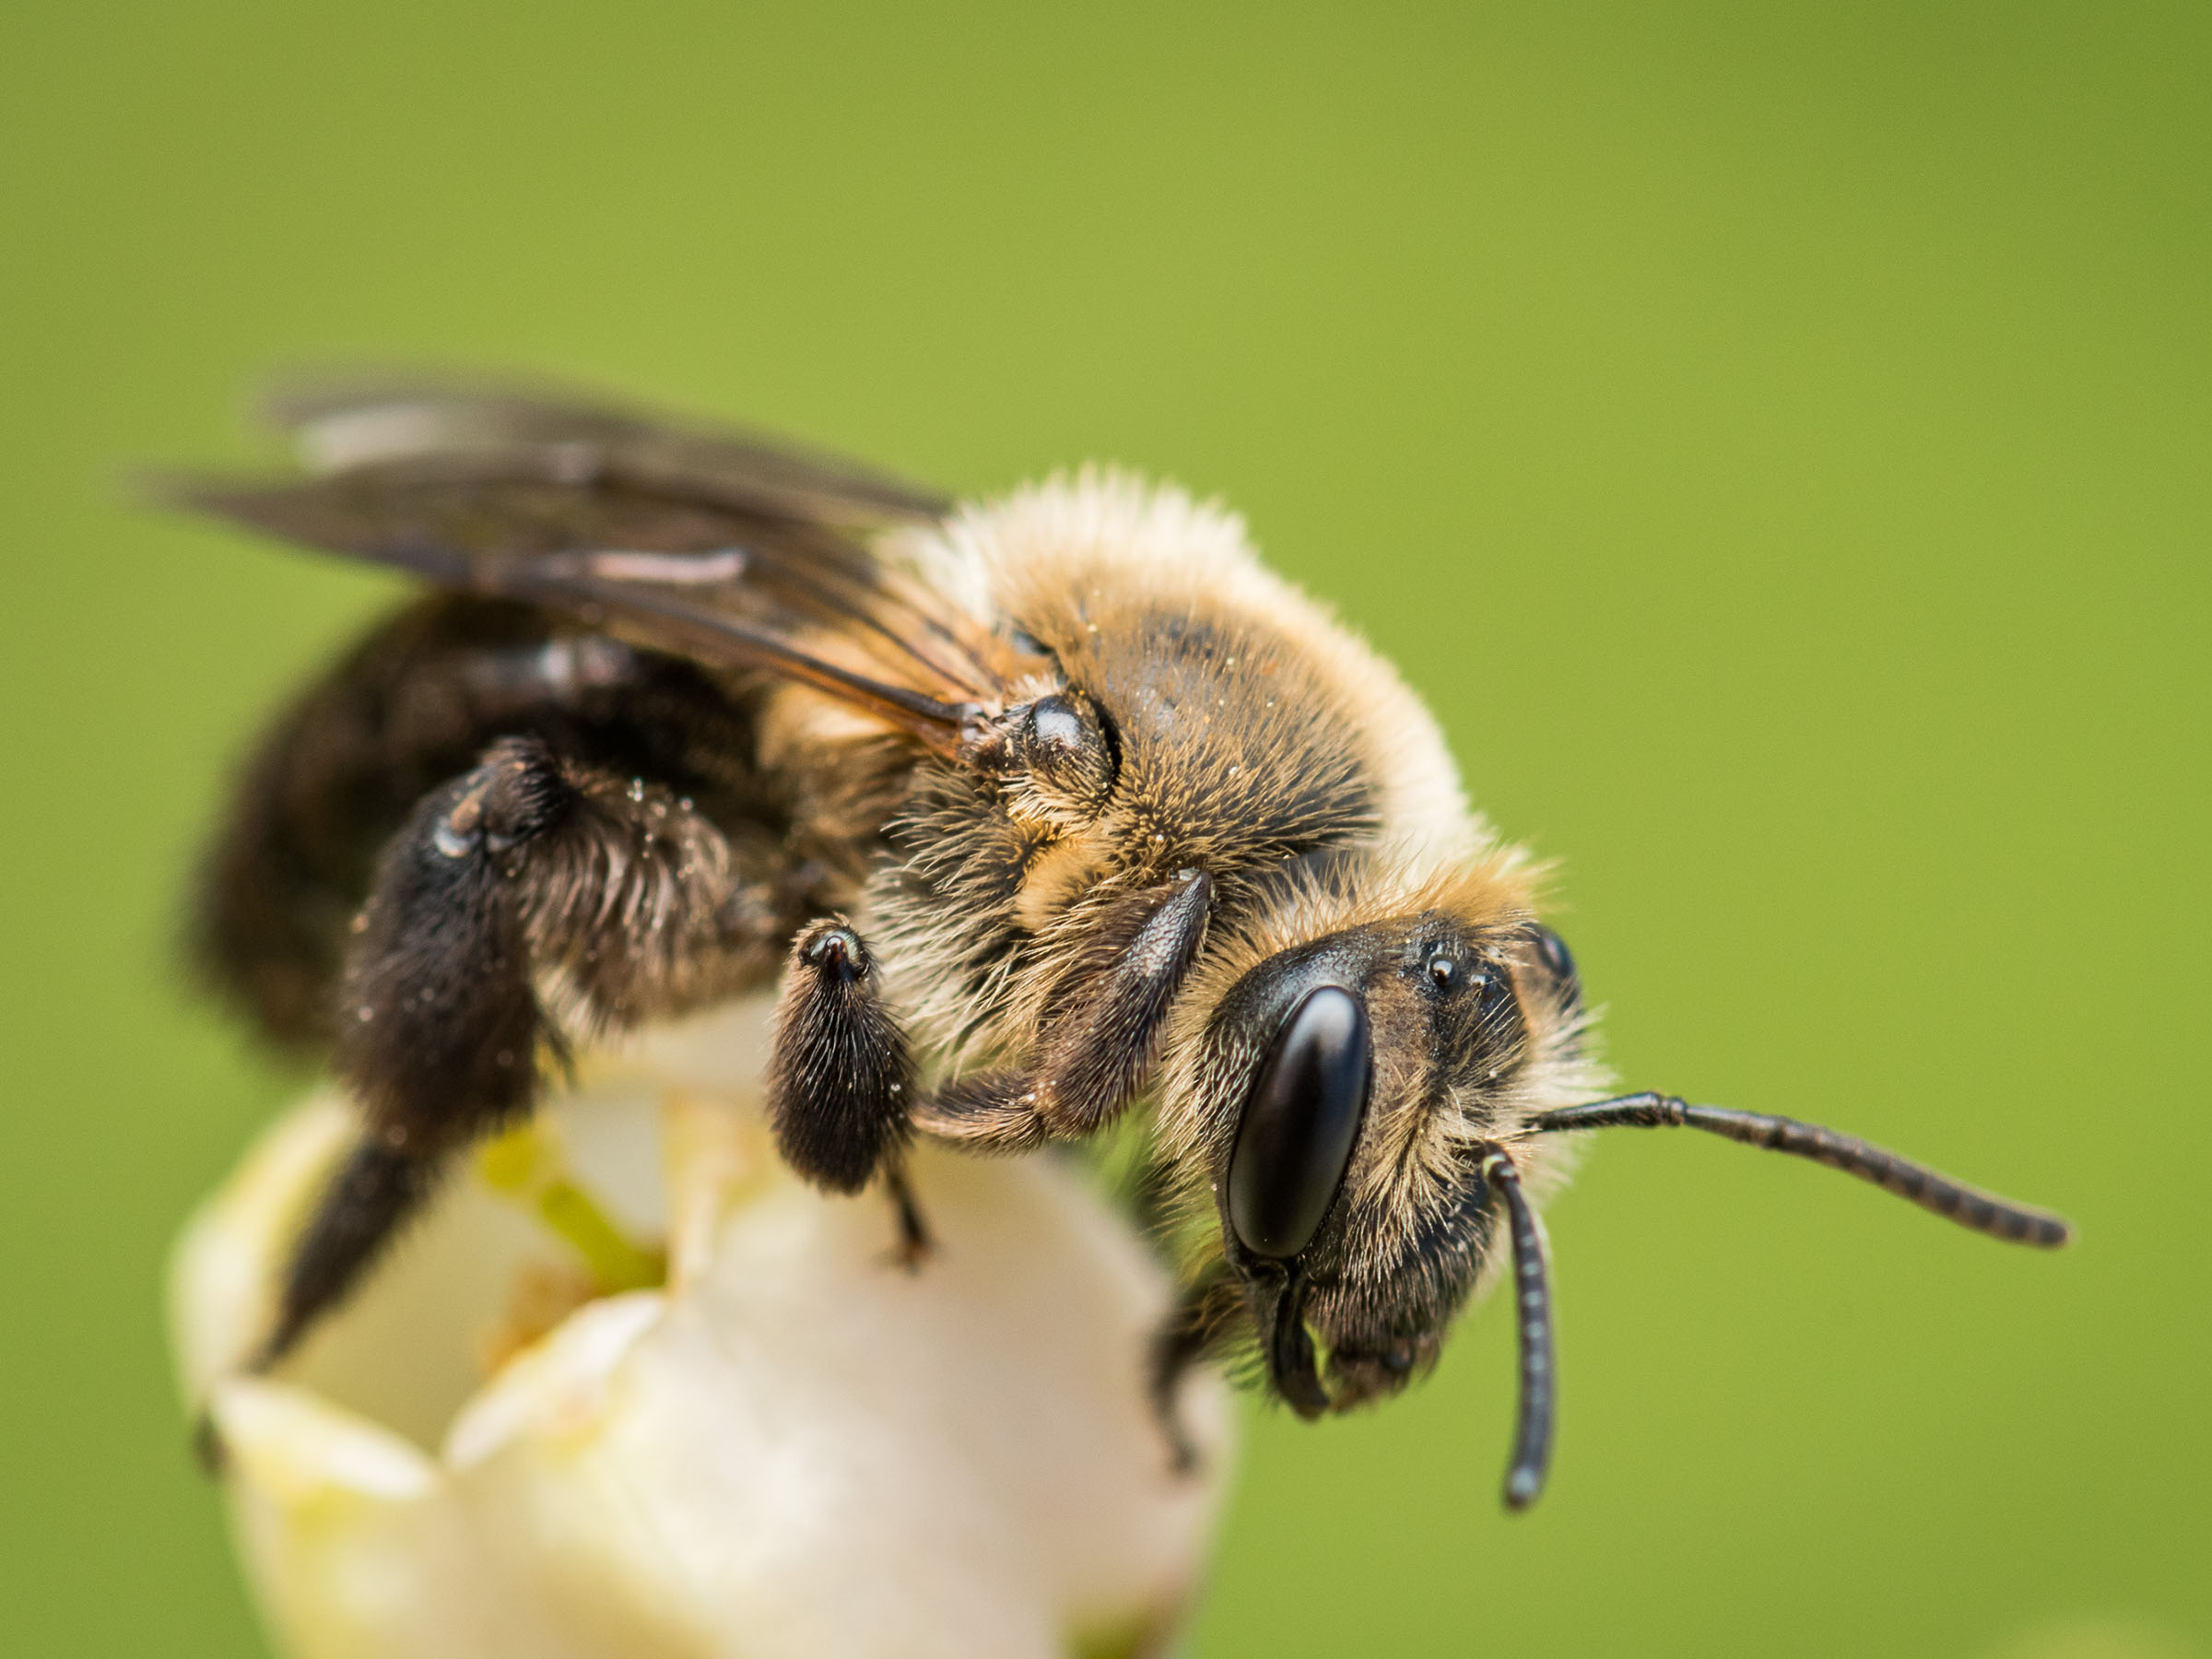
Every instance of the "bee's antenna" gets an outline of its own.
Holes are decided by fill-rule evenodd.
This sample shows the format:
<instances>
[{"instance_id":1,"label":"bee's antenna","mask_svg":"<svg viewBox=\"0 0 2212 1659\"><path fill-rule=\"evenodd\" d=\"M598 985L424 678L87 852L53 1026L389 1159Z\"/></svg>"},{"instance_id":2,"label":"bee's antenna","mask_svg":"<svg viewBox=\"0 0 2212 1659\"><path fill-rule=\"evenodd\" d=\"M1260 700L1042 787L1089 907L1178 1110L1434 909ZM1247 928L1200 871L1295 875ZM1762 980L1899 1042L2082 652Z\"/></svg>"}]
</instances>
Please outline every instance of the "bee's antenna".
<instances>
[{"instance_id":1,"label":"bee's antenna","mask_svg":"<svg viewBox=\"0 0 2212 1659\"><path fill-rule=\"evenodd\" d=\"M1529 1123L1532 1132L1546 1133L1619 1126L1692 1126L1747 1144L1808 1159L1855 1176L1950 1220L2004 1241L2050 1248L2070 1243L2073 1230L2064 1218L1976 1190L1875 1145L1821 1126L1776 1116L1689 1103L1657 1092L1646 1092L1543 1112Z\"/></svg>"},{"instance_id":2,"label":"bee's antenna","mask_svg":"<svg viewBox=\"0 0 2212 1659\"><path fill-rule=\"evenodd\" d=\"M1532 1504L1543 1489L1548 1467L1556 1411L1555 1354L1546 1247L1541 1230L1521 1186L1517 1170L1505 1151L1493 1147L1484 1155L1481 1169L1488 1184L1503 1198L1512 1249L1514 1301L1519 1351L1519 1394L1514 1446L1502 1493L1507 1507L1517 1512Z\"/></svg>"}]
</instances>

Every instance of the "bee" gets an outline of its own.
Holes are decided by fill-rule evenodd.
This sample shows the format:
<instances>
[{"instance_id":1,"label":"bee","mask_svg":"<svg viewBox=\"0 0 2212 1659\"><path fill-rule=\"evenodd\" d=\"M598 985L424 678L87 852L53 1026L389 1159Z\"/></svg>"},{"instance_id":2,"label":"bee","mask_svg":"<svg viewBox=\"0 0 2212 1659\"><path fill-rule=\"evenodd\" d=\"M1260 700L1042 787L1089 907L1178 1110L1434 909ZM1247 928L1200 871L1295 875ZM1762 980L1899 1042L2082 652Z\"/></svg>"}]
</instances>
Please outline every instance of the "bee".
<instances>
[{"instance_id":1,"label":"bee","mask_svg":"<svg viewBox=\"0 0 2212 1659\"><path fill-rule=\"evenodd\" d=\"M1387 663L1255 558L1238 519L1171 488L1089 471L982 503L958 503L858 465L734 433L512 390L388 384L300 396L278 408L304 465L287 479L173 481L170 500L281 538L409 572L428 584L293 703L257 751L207 861L197 941L216 981L270 1038L327 1052L360 1113L360 1135L300 1231L256 1366L273 1366L356 1284L467 1146L530 1112L552 1062L574 1046L781 983L764 1100L779 1148L797 1174L830 1193L886 1192L910 1262L929 1247L903 1156L917 1134L982 1153L1016 1153L1147 1124L1156 1193L1200 1241L1147 1362L1151 1394L1178 1459L1177 1381L1203 1359L1242 1350L1274 1394L1308 1419L1394 1394L1426 1369L1477 1287L1505 1277L1518 1335L1519 1408L1503 1498L1520 1509L1543 1488L1555 1422L1553 1318L1539 1204L1587 1130L1683 1125L1830 1165L1996 1239L2054 1247L2068 1227L1831 1129L1645 1092L1607 1097L1572 956L1541 917L1539 868L1468 806L1438 725Z\"/></svg>"}]
</instances>

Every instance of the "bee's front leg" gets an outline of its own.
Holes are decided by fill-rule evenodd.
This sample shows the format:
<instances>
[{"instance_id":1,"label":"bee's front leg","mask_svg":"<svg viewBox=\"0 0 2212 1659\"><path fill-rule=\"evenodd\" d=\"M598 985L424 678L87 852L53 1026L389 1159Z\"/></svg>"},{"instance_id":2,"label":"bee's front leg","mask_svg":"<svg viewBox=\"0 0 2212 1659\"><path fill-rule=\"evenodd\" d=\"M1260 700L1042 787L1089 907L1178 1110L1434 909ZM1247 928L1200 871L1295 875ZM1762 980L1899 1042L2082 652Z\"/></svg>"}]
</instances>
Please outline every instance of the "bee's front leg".
<instances>
[{"instance_id":1,"label":"bee's front leg","mask_svg":"<svg viewBox=\"0 0 2212 1659\"><path fill-rule=\"evenodd\" d=\"M1189 1372L1214 1353L1228 1321L1235 1315L1237 1299L1221 1264L1218 1262L1181 1288L1176 1301L1153 1335L1147 1356L1147 1394L1153 1415L1166 1442L1171 1470L1178 1475L1194 1474L1199 1466L1199 1454L1180 1413L1181 1384Z\"/></svg>"},{"instance_id":2,"label":"bee's front leg","mask_svg":"<svg viewBox=\"0 0 2212 1659\"><path fill-rule=\"evenodd\" d=\"M1021 1069L993 1070L953 1080L918 1109L920 1126L934 1135L984 1151L1023 1151L1052 1139L1075 1139L1093 1135L1116 1119L1137 1095L1149 1073L1174 999L1206 935L1215 888L1203 871L1186 868L1160 886L1128 895L1098 919L1050 996L1032 1061Z\"/></svg>"}]
</instances>

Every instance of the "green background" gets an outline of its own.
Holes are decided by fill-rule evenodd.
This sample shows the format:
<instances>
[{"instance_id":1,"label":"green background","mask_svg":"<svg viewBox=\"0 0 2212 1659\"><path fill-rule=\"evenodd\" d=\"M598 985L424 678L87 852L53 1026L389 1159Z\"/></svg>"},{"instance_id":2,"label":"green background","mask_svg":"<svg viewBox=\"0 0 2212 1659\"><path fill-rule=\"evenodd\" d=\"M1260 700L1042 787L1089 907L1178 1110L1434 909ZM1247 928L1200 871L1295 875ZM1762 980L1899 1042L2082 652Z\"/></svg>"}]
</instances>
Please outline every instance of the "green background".
<instances>
[{"instance_id":1,"label":"green background","mask_svg":"<svg viewBox=\"0 0 2212 1659\"><path fill-rule=\"evenodd\" d=\"M2207 528L2212 528L2212 11L2118 3L1214 9L430 4L132 6L15 0L0 28L0 520L5 535L6 1094L0 1123L0 1646L25 1654L253 1654L259 1641L170 1394L157 1297L166 1241L256 1123L295 1088L186 997L168 957L182 872L230 761L270 701L393 595L386 582L129 509L113 480L132 460L245 458L244 389L299 362L420 360L534 368L785 429L973 491L1096 456L1140 465L1234 501L1277 564L1340 605L1436 703L1483 806L1565 866L1566 919L1625 1081L1841 1124L2076 1218L2082 1243L2053 1258L1975 1240L1833 1175L1698 1137L1615 1136L1554 1211L1565 1416L1553 1489L1533 1516L1504 1519L1494 1497L1510 1422L1510 1333L1479 1314L1418 1396L1323 1429L1261 1420L1194 1645L1200 1653L1945 1654L2167 1659L2212 1639L2206 1066Z\"/></svg>"}]
</instances>

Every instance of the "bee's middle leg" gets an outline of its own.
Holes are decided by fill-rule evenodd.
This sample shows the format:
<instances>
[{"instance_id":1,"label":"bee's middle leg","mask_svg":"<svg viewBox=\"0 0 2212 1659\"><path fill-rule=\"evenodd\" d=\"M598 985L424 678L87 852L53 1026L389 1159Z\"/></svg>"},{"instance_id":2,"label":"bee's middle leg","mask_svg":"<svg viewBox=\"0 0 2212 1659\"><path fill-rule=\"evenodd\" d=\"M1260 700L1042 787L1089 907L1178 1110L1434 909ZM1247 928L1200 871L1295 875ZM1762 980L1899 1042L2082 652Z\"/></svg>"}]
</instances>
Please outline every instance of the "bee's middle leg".
<instances>
[{"instance_id":1,"label":"bee's middle leg","mask_svg":"<svg viewBox=\"0 0 2212 1659\"><path fill-rule=\"evenodd\" d=\"M935 1248L934 1239L920 1207L902 1159L892 1159L887 1166L883 1182L892 1205L898 1237L895 1248L895 1260L910 1273L917 1271Z\"/></svg>"},{"instance_id":2,"label":"bee's middle leg","mask_svg":"<svg viewBox=\"0 0 2212 1659\"><path fill-rule=\"evenodd\" d=\"M879 1177L891 1201L899 1230L899 1257L912 1269L929 1253L930 1238L904 1171L904 1153L912 1135L914 1070L909 1041L898 1017L884 999L873 953L849 924L833 919L815 922L800 932L791 949L777 1013L766 1097L768 1112L780 1151L794 1170L818 1187L835 1193L856 1193Z\"/></svg>"},{"instance_id":3,"label":"bee's middle leg","mask_svg":"<svg viewBox=\"0 0 2212 1659\"><path fill-rule=\"evenodd\" d=\"M1096 1132L1128 1106L1151 1063L1170 1006L1205 934L1213 894L1211 878L1193 868L1157 888L1133 894L1106 917L1085 951L1085 971L1072 973L1054 998L1034 1065L955 1079L925 1100L915 1096L911 1045L882 996L872 956L857 934L841 920L818 921L798 935L787 964L768 1095L771 1117L785 1160L816 1184L835 1192L857 1192L880 1171L890 1177L910 1257L924 1247L896 1162L916 1128L982 1152L1011 1152Z\"/></svg>"}]
</instances>

